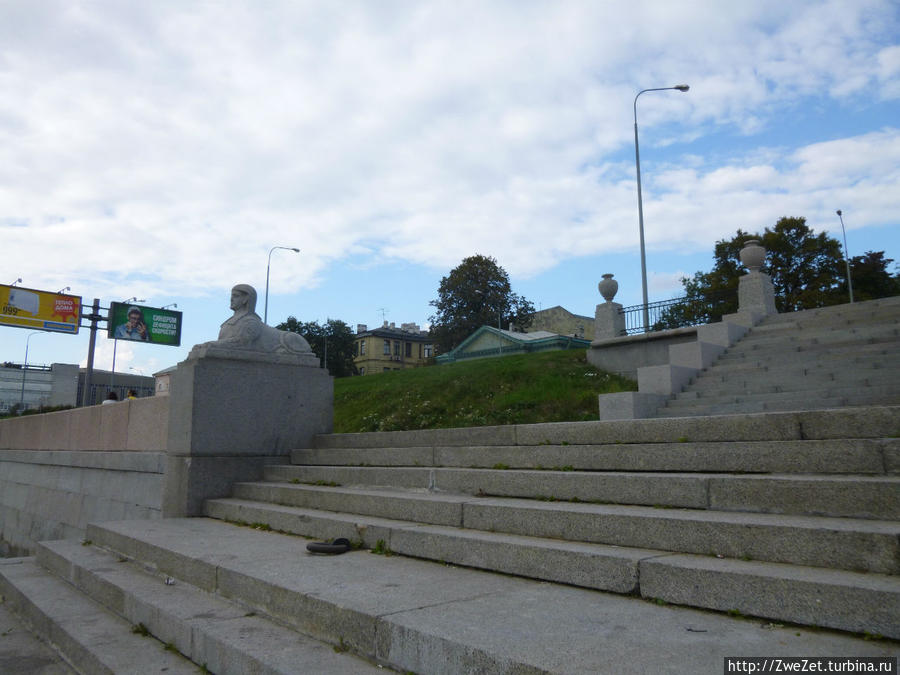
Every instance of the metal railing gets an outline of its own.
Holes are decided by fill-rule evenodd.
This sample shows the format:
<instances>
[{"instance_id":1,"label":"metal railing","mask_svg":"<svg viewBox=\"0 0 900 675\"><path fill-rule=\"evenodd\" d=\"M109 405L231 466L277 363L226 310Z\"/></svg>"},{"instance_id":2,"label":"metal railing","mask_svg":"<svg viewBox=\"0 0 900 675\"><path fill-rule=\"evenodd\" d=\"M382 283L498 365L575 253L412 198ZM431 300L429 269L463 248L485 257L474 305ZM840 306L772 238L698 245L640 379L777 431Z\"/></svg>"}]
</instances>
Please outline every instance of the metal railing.
<instances>
[{"instance_id":1,"label":"metal railing","mask_svg":"<svg viewBox=\"0 0 900 675\"><path fill-rule=\"evenodd\" d=\"M634 306L623 307L619 312L625 316L626 335L630 335L644 333L643 312L643 304L633 305ZM687 298L676 298L663 301L648 303L649 324L652 331L652 326L658 323L666 310L685 301Z\"/></svg>"},{"instance_id":2,"label":"metal railing","mask_svg":"<svg viewBox=\"0 0 900 675\"><path fill-rule=\"evenodd\" d=\"M683 297L648 303L649 327L650 332L682 326L701 325L718 321L724 313L737 311L737 291L727 289L708 294L700 298ZM643 304L621 308L620 313L625 316L626 335L631 335L644 333L643 312Z\"/></svg>"}]
</instances>

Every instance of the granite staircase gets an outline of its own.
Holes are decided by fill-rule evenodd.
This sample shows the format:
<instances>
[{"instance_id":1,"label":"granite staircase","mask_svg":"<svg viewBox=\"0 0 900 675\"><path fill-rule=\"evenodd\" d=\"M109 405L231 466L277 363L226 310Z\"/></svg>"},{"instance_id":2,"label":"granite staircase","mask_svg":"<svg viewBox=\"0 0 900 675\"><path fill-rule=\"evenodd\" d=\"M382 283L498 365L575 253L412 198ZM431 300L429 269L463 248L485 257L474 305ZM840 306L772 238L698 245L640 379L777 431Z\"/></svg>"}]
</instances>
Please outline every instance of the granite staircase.
<instances>
[{"instance_id":1,"label":"granite staircase","mask_svg":"<svg viewBox=\"0 0 900 675\"><path fill-rule=\"evenodd\" d=\"M421 673L496 673L713 672L729 654L895 656L900 628L900 406L863 406L835 410L320 436L314 448L294 450L291 464L268 466L263 480L235 484L231 497L207 501L205 518L127 521L89 525L86 541L42 542L35 557L0 562L0 591L31 624L84 672L189 672L202 666L214 673L368 672L382 667ZM308 554L306 538L329 540L345 536L359 548L339 556ZM147 645L139 654L170 661L149 667L138 658L135 643Z\"/></svg>"},{"instance_id":2,"label":"granite staircase","mask_svg":"<svg viewBox=\"0 0 900 675\"><path fill-rule=\"evenodd\" d=\"M852 406L900 403L900 297L889 298L770 316L753 328L660 409L656 416L670 417L834 408Z\"/></svg>"},{"instance_id":3,"label":"granite staircase","mask_svg":"<svg viewBox=\"0 0 900 675\"><path fill-rule=\"evenodd\" d=\"M294 450L290 463L267 466L263 479L234 484L231 496L206 501L204 517L91 524L85 541L42 542L34 557L0 561L0 594L80 672L361 673L384 669L421 673L646 673L721 672L724 656L896 656L900 639L900 407L842 394L839 408L712 414L648 419L317 436L314 447ZM769 371L792 368L796 357L774 366L789 337L783 333L785 318L777 317L762 324L710 369L759 370L761 366L727 364L739 351L767 353ZM791 320L818 335L799 352L816 351L818 364L833 373L837 343L855 342L853 360L866 351L849 329L817 327L838 319L834 308ZM894 368L891 329L869 329L865 340L880 356L841 371L846 378ZM338 556L313 555L306 550L307 541L341 538L352 541L355 549ZM818 405L832 405L836 399L825 395Z\"/></svg>"}]
</instances>

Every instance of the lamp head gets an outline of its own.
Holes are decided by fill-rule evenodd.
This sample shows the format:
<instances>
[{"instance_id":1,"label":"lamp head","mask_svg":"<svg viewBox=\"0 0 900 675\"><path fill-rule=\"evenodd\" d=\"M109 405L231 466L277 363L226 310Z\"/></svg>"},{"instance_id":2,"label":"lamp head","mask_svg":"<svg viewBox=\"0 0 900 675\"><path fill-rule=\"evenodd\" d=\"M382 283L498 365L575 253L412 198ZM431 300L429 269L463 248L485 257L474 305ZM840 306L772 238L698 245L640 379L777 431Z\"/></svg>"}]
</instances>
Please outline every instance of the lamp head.
<instances>
[{"instance_id":1,"label":"lamp head","mask_svg":"<svg viewBox=\"0 0 900 675\"><path fill-rule=\"evenodd\" d=\"M842 216L842 212L839 208L836 212L836 213L839 217Z\"/></svg>"},{"instance_id":2,"label":"lamp head","mask_svg":"<svg viewBox=\"0 0 900 675\"><path fill-rule=\"evenodd\" d=\"M689 85L683 84L678 84L680 85L676 85L672 88L682 92L686 92L690 89Z\"/></svg>"},{"instance_id":3,"label":"lamp head","mask_svg":"<svg viewBox=\"0 0 900 675\"><path fill-rule=\"evenodd\" d=\"M293 247L289 250L291 250L298 253L300 252L300 249L298 248L293 248Z\"/></svg>"}]
</instances>

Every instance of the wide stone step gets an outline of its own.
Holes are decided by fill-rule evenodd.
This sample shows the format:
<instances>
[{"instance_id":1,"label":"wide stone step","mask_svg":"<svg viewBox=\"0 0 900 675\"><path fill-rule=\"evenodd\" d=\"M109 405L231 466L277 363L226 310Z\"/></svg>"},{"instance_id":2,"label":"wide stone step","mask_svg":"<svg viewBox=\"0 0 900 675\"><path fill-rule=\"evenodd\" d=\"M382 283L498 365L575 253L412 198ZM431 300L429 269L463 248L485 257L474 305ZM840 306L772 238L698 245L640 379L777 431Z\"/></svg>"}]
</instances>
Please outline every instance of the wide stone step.
<instances>
[{"instance_id":1,"label":"wide stone step","mask_svg":"<svg viewBox=\"0 0 900 675\"><path fill-rule=\"evenodd\" d=\"M759 616L808 623L814 609L827 600L841 617L832 616L827 625L859 631L873 625L873 607L880 630L893 630L891 612L900 598L900 581L895 577L690 555L672 555L661 551L581 543L414 524L378 518L368 518L230 499L208 501L207 515L322 539L346 537L367 548L420 558L617 593L640 593L644 597L728 611L736 609ZM694 582L704 585L703 604L696 604L688 590ZM793 600L786 607L784 601L785 595ZM742 589L753 589L744 596Z\"/></svg>"},{"instance_id":2,"label":"wide stone step","mask_svg":"<svg viewBox=\"0 0 900 675\"><path fill-rule=\"evenodd\" d=\"M234 485L234 498L306 508L485 531L686 553L717 554L728 557L891 574L900 573L900 523L890 521L639 506L482 497L421 491L333 487L272 483L241 483Z\"/></svg>"},{"instance_id":3,"label":"wide stone step","mask_svg":"<svg viewBox=\"0 0 900 675\"><path fill-rule=\"evenodd\" d=\"M67 580L78 591L103 603L105 610L154 637L174 653L180 653L208 671L222 675L248 673L287 674L298 673L373 673L379 670L375 665L335 650L333 646L300 634L246 608L181 581L174 582L168 575L149 572L140 561L71 540L39 543L36 560L59 579Z\"/></svg>"},{"instance_id":4,"label":"wide stone step","mask_svg":"<svg viewBox=\"0 0 900 675\"><path fill-rule=\"evenodd\" d=\"M661 551L469 530L463 528L413 523L407 521L294 507L233 498L207 500L204 513L210 517L238 524L249 524L253 527L325 540L343 537L366 549L386 549L398 554L560 583L626 594L638 592L638 565L641 560L662 555Z\"/></svg>"},{"instance_id":5,"label":"wide stone step","mask_svg":"<svg viewBox=\"0 0 900 675\"><path fill-rule=\"evenodd\" d=\"M820 363L840 368L852 363L869 364L877 368L881 363L894 364L897 360L897 346L898 340L884 342L854 343L843 346L781 342L770 347L756 346L740 342L719 356L716 365L720 367L754 364L759 366L785 364L790 365L800 363L811 366Z\"/></svg>"},{"instance_id":6,"label":"wide stone step","mask_svg":"<svg viewBox=\"0 0 900 675\"><path fill-rule=\"evenodd\" d=\"M900 323L900 308L874 308L873 313L854 316L818 317L808 318L798 321L795 314L788 314L768 317L750 329L748 335L758 336L767 335L779 336L784 335L793 335L799 333L808 333L813 334L850 328L865 330L869 328L876 328L896 326Z\"/></svg>"},{"instance_id":7,"label":"wide stone step","mask_svg":"<svg viewBox=\"0 0 900 675\"><path fill-rule=\"evenodd\" d=\"M0 593L35 634L52 645L77 672L95 675L143 675L163 672L174 675L197 675L197 666L163 643L150 637L144 637L134 631L134 624L112 613L39 565L31 557L0 560ZM8 671L26 673L28 664L16 664L24 669Z\"/></svg>"},{"instance_id":8,"label":"wide stone step","mask_svg":"<svg viewBox=\"0 0 900 675\"><path fill-rule=\"evenodd\" d=\"M566 466L578 470L605 471L819 473L826 474L882 474L900 471L900 439L860 439L716 442L696 443L685 437L675 443L644 443L592 445L343 448L294 450L290 460L296 465L455 467L490 468L501 465L512 468L531 469Z\"/></svg>"},{"instance_id":9,"label":"wide stone step","mask_svg":"<svg viewBox=\"0 0 900 675\"><path fill-rule=\"evenodd\" d=\"M900 477L783 475L745 476L738 474L659 473L651 472L591 472L568 470L467 469L405 467L271 466L264 471L265 481L296 484L404 488L471 495L511 497L606 503L681 507L685 508L881 519L900 518Z\"/></svg>"},{"instance_id":10,"label":"wide stone step","mask_svg":"<svg viewBox=\"0 0 900 675\"><path fill-rule=\"evenodd\" d=\"M705 402L701 400L687 401L671 408L667 407L660 408L657 412L657 417L667 417L673 419L690 415L703 416L753 414L772 412L793 412L847 409L857 406L863 408L875 405L894 404L898 402L898 397L879 394L868 394L864 390L855 394L829 398L812 397L796 391L792 397L776 400L763 400L732 402ZM674 403L676 398L666 403Z\"/></svg>"},{"instance_id":11,"label":"wide stone step","mask_svg":"<svg viewBox=\"0 0 900 675\"><path fill-rule=\"evenodd\" d=\"M771 332L756 332L752 329L739 342L741 350L756 351L777 350L783 348L792 348L800 351L822 349L844 349L862 345L882 345L896 342L900 337L900 323L881 325L844 327L824 326L818 330L801 329L796 328L779 333Z\"/></svg>"},{"instance_id":12,"label":"wide stone step","mask_svg":"<svg viewBox=\"0 0 900 675\"><path fill-rule=\"evenodd\" d=\"M784 412L775 414L693 417L681 419L647 419L585 422L569 422L410 431L318 435L314 440L315 447L322 450L339 448L353 449L394 447L398 448L499 446L586 445L677 442L683 439L695 442L738 441L771 441L858 438L885 438L897 435L900 407L892 404L842 410Z\"/></svg>"},{"instance_id":13,"label":"wide stone step","mask_svg":"<svg viewBox=\"0 0 900 675\"><path fill-rule=\"evenodd\" d=\"M720 668L725 655L763 652L781 655L831 653L890 656L892 646L840 634L774 626L762 632L757 624L719 614L647 602L638 598L484 572L399 556L374 555L362 550L335 557L307 555L303 539L202 519L172 519L164 521L112 523L90 527L89 535L97 543L155 566L159 572L227 598L237 599L246 607L398 670L425 673L500 672L590 673L709 672ZM897 632L897 592L890 577L791 568L793 573L806 576L807 585L796 584L798 595L784 596L777 613L808 624L891 635ZM707 599L721 603L731 570L720 567L707 570L697 564L697 574L716 582ZM731 575L731 610L743 611L759 601L743 595L741 580ZM773 567L757 565L756 586L785 587ZM661 573L657 598L677 594L681 579L667 586ZM642 560L642 565L667 557Z\"/></svg>"},{"instance_id":14,"label":"wide stone step","mask_svg":"<svg viewBox=\"0 0 900 675\"><path fill-rule=\"evenodd\" d=\"M732 381L704 382L704 377L688 386L675 397L679 399L694 399L698 398L719 399L731 396L756 396L763 397L800 391L813 391L820 392L828 398L848 391L853 392L861 389L871 393L876 391L886 394L900 393L900 384L894 376L887 376L883 380L863 377L852 381L824 378L782 380L776 384L763 377L757 379L745 378L736 378Z\"/></svg>"},{"instance_id":15,"label":"wide stone step","mask_svg":"<svg viewBox=\"0 0 900 675\"><path fill-rule=\"evenodd\" d=\"M846 385L841 382L833 382L829 385L809 383L798 379L790 389L790 384L784 384L779 391L759 391L751 382L735 383L729 388L702 392L703 395L690 395L701 393L696 390L681 393L666 403L669 408L689 407L707 404L711 402L718 405L759 402L770 403L776 405L783 401L801 401L813 403L818 401L832 403L821 407L841 407L841 405L852 405L869 404L875 402L900 402L900 381L882 385ZM763 407L763 410L772 409Z\"/></svg>"},{"instance_id":16,"label":"wide stone step","mask_svg":"<svg viewBox=\"0 0 900 675\"><path fill-rule=\"evenodd\" d=\"M821 377L826 378L830 377L837 378L846 377L883 378L900 370L900 354L869 359L856 357L838 361L830 359L820 359L808 360L800 358L779 357L771 359L751 359L727 361L717 361L701 373L700 377L726 381L733 378L748 377L755 378L761 376L778 380L788 380L792 378Z\"/></svg>"},{"instance_id":17,"label":"wide stone step","mask_svg":"<svg viewBox=\"0 0 900 675\"><path fill-rule=\"evenodd\" d=\"M759 391L770 391L774 392L803 387L818 386L851 385L860 387L889 385L897 381L896 371L892 369L859 367L840 369L822 367L794 366L787 373L783 369L766 366L748 366L740 369L735 368L726 370L710 369L699 374L693 382L686 386L686 391L703 391L713 395L719 392L727 393L729 388L737 386L752 386Z\"/></svg>"},{"instance_id":18,"label":"wide stone step","mask_svg":"<svg viewBox=\"0 0 900 675\"><path fill-rule=\"evenodd\" d=\"M900 296L899 296L850 304L846 304L778 314L766 317L760 325L765 326L774 326L780 324L792 324L800 326L815 325L819 323L835 324L842 323L854 324L873 321L896 320L900 311Z\"/></svg>"}]
</instances>

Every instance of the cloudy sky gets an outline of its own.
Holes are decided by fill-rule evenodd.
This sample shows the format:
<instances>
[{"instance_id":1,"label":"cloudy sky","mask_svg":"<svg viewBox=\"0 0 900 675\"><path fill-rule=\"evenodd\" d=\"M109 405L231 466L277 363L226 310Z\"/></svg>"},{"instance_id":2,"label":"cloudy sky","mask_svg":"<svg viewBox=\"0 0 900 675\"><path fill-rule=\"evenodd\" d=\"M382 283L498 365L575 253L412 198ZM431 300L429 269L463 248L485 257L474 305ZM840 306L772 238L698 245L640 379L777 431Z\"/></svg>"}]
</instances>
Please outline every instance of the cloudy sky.
<instances>
[{"instance_id":1,"label":"cloudy sky","mask_svg":"<svg viewBox=\"0 0 900 675\"><path fill-rule=\"evenodd\" d=\"M263 297L268 252L275 245L301 248L272 254L269 320L339 318L350 324L427 323L440 278L469 254L492 255L509 273L515 290L543 308L559 305L592 316L601 273L610 272L620 281L619 303L641 302L633 105L639 90L689 83L690 92L650 91L637 100L651 301L680 295L679 277L709 267L714 240L772 225L782 216L804 216L814 229L842 237L835 209L843 209L850 255L878 249L900 260L900 5L894 0L710 0L246 1L168 2L1 0L0 22L0 282L51 291L68 286L87 303L138 298L155 307L176 302L185 315L183 348L120 344L116 369L149 373L180 361L193 343L215 338L234 283L253 283ZM42 335L30 341L29 362L84 362L88 331L75 336ZM0 360L23 361L27 331L0 327ZM110 367L113 341L98 340L97 367Z\"/></svg>"}]
</instances>

